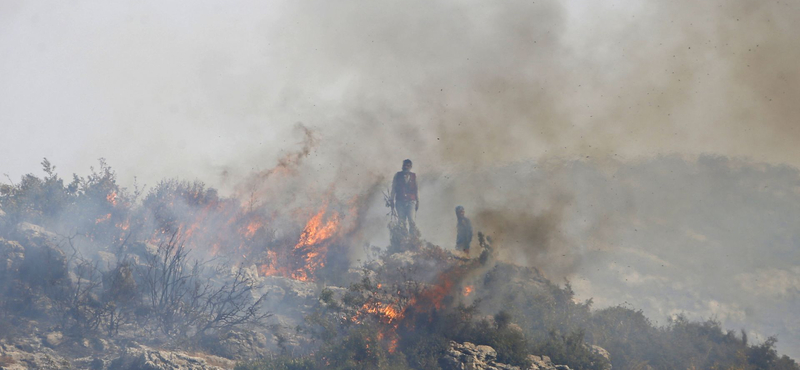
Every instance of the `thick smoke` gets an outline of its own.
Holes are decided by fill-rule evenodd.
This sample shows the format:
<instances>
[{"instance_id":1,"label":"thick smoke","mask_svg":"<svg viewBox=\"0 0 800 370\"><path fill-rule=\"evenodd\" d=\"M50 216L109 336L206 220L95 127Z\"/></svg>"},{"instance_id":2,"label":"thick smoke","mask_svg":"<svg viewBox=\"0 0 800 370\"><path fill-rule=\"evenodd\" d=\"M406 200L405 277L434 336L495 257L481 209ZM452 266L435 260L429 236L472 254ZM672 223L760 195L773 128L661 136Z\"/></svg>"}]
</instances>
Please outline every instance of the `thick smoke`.
<instances>
[{"instance_id":1,"label":"thick smoke","mask_svg":"<svg viewBox=\"0 0 800 370\"><path fill-rule=\"evenodd\" d=\"M509 2L412 0L402 2L380 1L253 1L223 6L210 2L69 3L40 5L26 2L3 2L0 9L0 121L3 131L0 158L19 158L2 164L1 171L16 179L46 156L67 172L81 172L101 156L124 176L136 175L147 185L168 177L196 178L253 202L273 201L279 207L313 204L331 195L344 201L362 193L359 235L379 245L385 232L385 211L377 195L404 158L413 158L421 183L420 223L427 239L447 247L454 235L453 207L462 203L478 229L492 234L510 258L527 257L530 264L549 263L556 273L574 271L584 250L612 245L617 227L637 205L608 189L612 210L595 212L610 204L579 204L580 195L594 190L544 167L544 163L570 163L610 171L667 152L691 158L706 153L799 166L800 73L797 68L800 6L795 3L751 0L675 1L560 1ZM585 222L566 215L591 214ZM592 236L592 243L583 243L577 236Z\"/></svg>"},{"instance_id":2,"label":"thick smoke","mask_svg":"<svg viewBox=\"0 0 800 370\"><path fill-rule=\"evenodd\" d=\"M794 63L800 51L793 46L797 5L740 0L705 2L568 2L542 1L516 4L454 1L436 2L255 2L221 8L205 3L174 7L148 1L125 8L109 4L58 8L8 3L0 46L10 51L4 61L0 107L9 142L2 146L2 157L24 159L3 171L21 175L46 155L68 171L80 173L98 157L105 157L124 176L136 175L147 185L166 177L198 178L228 193L253 196L254 182L270 171L302 163L304 169L292 170L298 186L282 187L276 194L282 199L303 198L290 189L328 189L355 194L390 176L404 158L414 158L419 174L436 177L527 160L588 158L603 166L610 158L628 160L669 151L691 155L709 152L795 164L797 133L792 124L798 113L798 77ZM468 181L457 186L475 188L436 213L449 216L453 205L468 201L484 191ZM538 199L515 195L514 203L529 203L531 211L552 208ZM316 133L312 136L296 132L296 121ZM501 207L483 202L476 213ZM425 203L440 194L426 194ZM423 202L423 212L434 212Z\"/></svg>"},{"instance_id":3,"label":"thick smoke","mask_svg":"<svg viewBox=\"0 0 800 370\"><path fill-rule=\"evenodd\" d=\"M789 3L740 0L704 2L568 2L542 1L515 4L460 1L431 2L256 2L221 8L202 3L175 7L146 2L125 8L114 5L36 7L32 4L8 3L0 44L10 57L3 61L2 113L10 145L3 145L3 158L22 152L26 161L6 170L15 176L35 166L41 156L67 159L63 167L78 173L101 155L150 183L175 174L208 179L221 173L242 177L254 170L269 168L294 143L286 142L298 120L321 131L320 161L346 171L383 173L405 157L426 158L417 164L436 170L478 166L549 156L602 158L616 155L628 158L666 152L693 154L712 152L795 164L797 131L792 125L797 114L798 77L794 63L800 53L794 45L798 7ZM62 144L65 138L87 148L78 154ZM32 147L20 148L21 138L40 137Z\"/></svg>"}]
</instances>

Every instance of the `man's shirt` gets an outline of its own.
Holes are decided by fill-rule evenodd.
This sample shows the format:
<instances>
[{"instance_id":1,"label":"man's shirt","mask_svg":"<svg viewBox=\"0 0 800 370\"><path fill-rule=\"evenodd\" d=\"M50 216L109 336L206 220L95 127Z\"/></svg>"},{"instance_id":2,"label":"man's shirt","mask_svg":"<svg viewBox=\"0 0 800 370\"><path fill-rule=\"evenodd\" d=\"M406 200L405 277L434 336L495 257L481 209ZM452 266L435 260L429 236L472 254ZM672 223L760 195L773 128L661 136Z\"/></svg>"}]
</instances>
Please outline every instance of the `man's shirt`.
<instances>
[{"instance_id":1,"label":"man's shirt","mask_svg":"<svg viewBox=\"0 0 800 370\"><path fill-rule=\"evenodd\" d=\"M400 171L394 176L392 189L396 200L399 201L406 201L417 200L417 186L415 173L408 171Z\"/></svg>"}]
</instances>

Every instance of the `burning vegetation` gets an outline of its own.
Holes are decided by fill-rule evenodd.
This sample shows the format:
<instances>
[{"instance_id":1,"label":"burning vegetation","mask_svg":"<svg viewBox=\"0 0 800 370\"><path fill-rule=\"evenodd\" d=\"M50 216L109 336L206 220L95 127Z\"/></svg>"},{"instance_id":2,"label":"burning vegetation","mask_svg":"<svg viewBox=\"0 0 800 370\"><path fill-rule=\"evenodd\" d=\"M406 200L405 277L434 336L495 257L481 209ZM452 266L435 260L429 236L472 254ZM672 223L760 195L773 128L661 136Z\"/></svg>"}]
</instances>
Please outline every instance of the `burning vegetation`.
<instances>
[{"instance_id":1,"label":"burning vegetation","mask_svg":"<svg viewBox=\"0 0 800 370\"><path fill-rule=\"evenodd\" d=\"M351 238L362 216L360 196L343 202L328 193L307 207L289 209L242 199L223 197L200 182L163 181L147 191L136 187L131 191L117 186L115 173L104 162L88 176L65 183L46 159L43 179L31 174L0 189L0 365L34 359L8 348L30 348L47 352L79 367L134 369L146 360L171 357L156 351L197 351L239 361L238 369L611 369L661 369L688 368L751 369L800 369L792 359L776 355L774 338L760 344L749 343L746 335L723 330L716 321L691 322L679 316L660 328L652 324L640 311L623 306L591 311L591 301L576 302L570 285L556 286L536 270L498 261L490 238L480 234L472 257L440 248L390 222L391 244L384 249L368 245L366 259L360 266L350 262ZM268 177L292 172L286 168L269 172Z\"/></svg>"}]
</instances>

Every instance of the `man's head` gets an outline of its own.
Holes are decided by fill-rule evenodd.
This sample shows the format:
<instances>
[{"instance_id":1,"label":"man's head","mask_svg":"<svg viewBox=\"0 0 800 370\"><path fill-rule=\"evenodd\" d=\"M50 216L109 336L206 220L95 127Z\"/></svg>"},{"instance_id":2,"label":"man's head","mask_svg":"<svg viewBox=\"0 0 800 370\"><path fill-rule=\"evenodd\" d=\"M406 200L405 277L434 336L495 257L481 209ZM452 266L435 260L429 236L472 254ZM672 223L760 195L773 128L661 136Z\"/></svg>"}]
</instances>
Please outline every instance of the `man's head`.
<instances>
[{"instance_id":1,"label":"man's head","mask_svg":"<svg viewBox=\"0 0 800 370\"><path fill-rule=\"evenodd\" d=\"M465 211L463 206L458 206L455 208L455 212L458 218L461 218L465 216Z\"/></svg>"},{"instance_id":2,"label":"man's head","mask_svg":"<svg viewBox=\"0 0 800 370\"><path fill-rule=\"evenodd\" d=\"M412 167L412 161L409 159L405 159L403 162L403 164L402 169L405 171L410 171Z\"/></svg>"}]
</instances>

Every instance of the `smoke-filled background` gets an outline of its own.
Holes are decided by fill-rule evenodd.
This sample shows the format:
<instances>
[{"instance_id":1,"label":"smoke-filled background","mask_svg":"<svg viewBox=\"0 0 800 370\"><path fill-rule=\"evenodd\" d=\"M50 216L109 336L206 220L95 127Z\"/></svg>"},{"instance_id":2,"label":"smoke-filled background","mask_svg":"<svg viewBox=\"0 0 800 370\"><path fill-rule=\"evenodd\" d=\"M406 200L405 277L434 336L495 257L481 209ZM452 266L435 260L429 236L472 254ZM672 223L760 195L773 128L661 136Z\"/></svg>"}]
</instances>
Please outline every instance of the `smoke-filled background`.
<instances>
[{"instance_id":1,"label":"smoke-filled background","mask_svg":"<svg viewBox=\"0 0 800 370\"><path fill-rule=\"evenodd\" d=\"M737 1L543 1L526 2L452 1L364 1L116 2L82 1L58 3L0 1L0 170L13 181L39 167L42 156L51 160L63 176L82 174L104 156L125 184L154 184L163 178L199 179L229 195L282 204L318 202L322 194L369 194L360 233L364 241L383 246L388 239L381 191L406 157L414 160L421 186L419 222L424 239L452 248L455 230L454 206L464 204L475 228L494 236L504 258L536 266L553 279L568 277L582 298L594 297L596 308L628 302L661 323L670 314L685 312L694 318L717 317L728 329L746 328L758 338L777 333L781 352L800 357L800 323L794 313L800 305L800 235L795 229L800 217L800 104L800 42L800 4L793 2Z\"/></svg>"}]
</instances>

